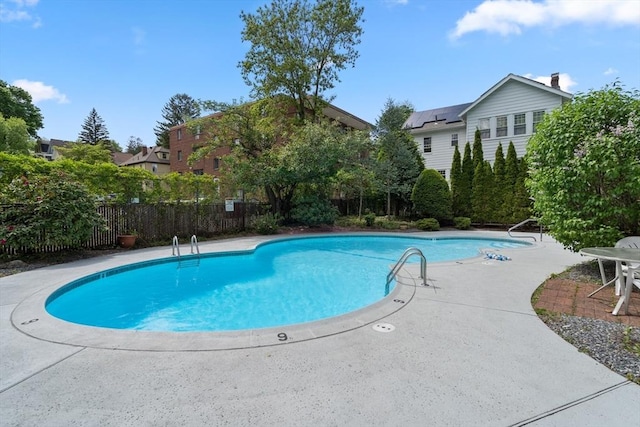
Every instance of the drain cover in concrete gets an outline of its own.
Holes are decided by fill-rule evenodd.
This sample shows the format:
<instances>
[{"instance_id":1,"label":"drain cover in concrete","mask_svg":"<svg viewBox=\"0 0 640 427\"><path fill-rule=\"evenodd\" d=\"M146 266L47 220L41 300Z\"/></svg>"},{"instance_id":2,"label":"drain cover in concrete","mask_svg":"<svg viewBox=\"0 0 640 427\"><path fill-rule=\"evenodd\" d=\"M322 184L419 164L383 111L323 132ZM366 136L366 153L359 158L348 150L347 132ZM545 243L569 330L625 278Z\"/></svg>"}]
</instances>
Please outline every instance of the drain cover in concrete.
<instances>
[{"instance_id":1,"label":"drain cover in concrete","mask_svg":"<svg viewBox=\"0 0 640 427\"><path fill-rule=\"evenodd\" d=\"M373 330L380 332L390 332L394 330L395 330L395 326L391 324L387 323L377 323L372 326Z\"/></svg>"}]
</instances>

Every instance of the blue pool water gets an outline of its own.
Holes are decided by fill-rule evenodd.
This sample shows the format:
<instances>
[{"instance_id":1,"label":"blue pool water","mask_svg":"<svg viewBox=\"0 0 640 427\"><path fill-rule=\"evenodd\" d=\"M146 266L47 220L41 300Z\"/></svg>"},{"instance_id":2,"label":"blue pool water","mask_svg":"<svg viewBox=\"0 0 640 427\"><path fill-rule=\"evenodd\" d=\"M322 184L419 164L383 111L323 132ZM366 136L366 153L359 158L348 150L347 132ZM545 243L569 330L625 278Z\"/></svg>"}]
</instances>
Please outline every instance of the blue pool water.
<instances>
[{"instance_id":1,"label":"blue pool water","mask_svg":"<svg viewBox=\"0 0 640 427\"><path fill-rule=\"evenodd\" d=\"M452 238L435 239L389 236L365 236L361 235L294 238L261 244L255 251L202 255L199 264L185 258L180 269L175 257L127 266L92 275L71 283L53 293L47 300L46 310L54 316L75 323L106 328L163 331L224 331L273 327L308 322L341 315L370 305L384 298L386 277L390 268L408 247L416 247L422 250L428 262L451 261L477 256L482 249L519 248L529 244L507 240L469 239Z\"/></svg>"}]
</instances>

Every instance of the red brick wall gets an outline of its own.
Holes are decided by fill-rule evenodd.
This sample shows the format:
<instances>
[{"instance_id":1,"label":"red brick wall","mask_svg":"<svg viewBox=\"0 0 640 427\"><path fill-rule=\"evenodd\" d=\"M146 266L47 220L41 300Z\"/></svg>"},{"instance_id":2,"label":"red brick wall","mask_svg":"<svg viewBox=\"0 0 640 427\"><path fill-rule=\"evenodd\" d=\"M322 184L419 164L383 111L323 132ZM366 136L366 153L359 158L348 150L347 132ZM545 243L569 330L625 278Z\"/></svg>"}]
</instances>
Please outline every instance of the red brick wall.
<instances>
[{"instance_id":1,"label":"red brick wall","mask_svg":"<svg viewBox=\"0 0 640 427\"><path fill-rule=\"evenodd\" d=\"M229 154L230 150L228 146L219 148L206 158L189 165L188 159L196 147L205 145L206 138L205 134L201 134L197 140L195 135L191 134L185 125L170 129L170 166L171 172L183 173L196 170L203 170L203 173L216 176L219 176L219 170L214 170L214 158L220 158L219 163L221 168L223 162L222 157ZM178 131L181 130L181 139L178 139Z\"/></svg>"}]
</instances>

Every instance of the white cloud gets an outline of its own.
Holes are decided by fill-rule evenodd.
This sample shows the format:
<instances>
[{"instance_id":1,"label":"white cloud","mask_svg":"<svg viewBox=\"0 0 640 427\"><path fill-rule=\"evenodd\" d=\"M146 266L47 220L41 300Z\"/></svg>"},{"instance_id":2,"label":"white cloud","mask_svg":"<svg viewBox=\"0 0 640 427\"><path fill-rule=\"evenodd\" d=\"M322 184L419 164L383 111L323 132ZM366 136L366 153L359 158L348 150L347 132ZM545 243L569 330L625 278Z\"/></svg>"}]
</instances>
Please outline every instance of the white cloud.
<instances>
[{"instance_id":1,"label":"white cloud","mask_svg":"<svg viewBox=\"0 0 640 427\"><path fill-rule=\"evenodd\" d=\"M54 100L61 104L69 103L70 102L65 94L60 93L57 89L52 86L45 85L43 82L31 81L24 79L13 81L12 85L23 89L31 95L34 103L38 103L39 101Z\"/></svg>"},{"instance_id":2,"label":"white cloud","mask_svg":"<svg viewBox=\"0 0 640 427\"><path fill-rule=\"evenodd\" d=\"M21 7L28 6L26 7L34 6L40 1L38 0L10 0L10 2L14 3L16 6Z\"/></svg>"},{"instance_id":3,"label":"white cloud","mask_svg":"<svg viewBox=\"0 0 640 427\"><path fill-rule=\"evenodd\" d=\"M132 29L133 37L133 41L136 46L139 46L144 44L145 42L146 32L142 29L138 27L133 27Z\"/></svg>"},{"instance_id":4,"label":"white cloud","mask_svg":"<svg viewBox=\"0 0 640 427\"><path fill-rule=\"evenodd\" d=\"M569 74L565 73L559 73L559 81L560 89L566 92L571 93L571 88L577 84L577 82L573 80ZM550 75L544 76L534 76L531 74L525 74L522 76L530 79L544 84L550 87L551 83L551 79Z\"/></svg>"},{"instance_id":5,"label":"white cloud","mask_svg":"<svg viewBox=\"0 0 640 427\"><path fill-rule=\"evenodd\" d=\"M131 27L132 36L132 40L134 47L134 53L137 55L144 55L146 52L145 46L146 44L146 32L142 29L138 27Z\"/></svg>"},{"instance_id":6,"label":"white cloud","mask_svg":"<svg viewBox=\"0 0 640 427\"><path fill-rule=\"evenodd\" d=\"M456 28L449 34L452 39L457 39L468 33L478 31L485 31L491 33L497 33L503 36L511 34L520 34L524 28L539 26L544 27L556 27L574 23L591 24L605 24L613 26L620 26L629 25L640 26L640 8L636 0L623 1L619 0L545 0L536 2L531 0L486 0L471 12L467 12L456 24Z\"/></svg>"},{"instance_id":7,"label":"white cloud","mask_svg":"<svg viewBox=\"0 0 640 427\"><path fill-rule=\"evenodd\" d=\"M618 73L618 70L614 68L610 67L606 70L605 70L603 74L606 75L610 75Z\"/></svg>"},{"instance_id":8,"label":"white cloud","mask_svg":"<svg viewBox=\"0 0 640 427\"><path fill-rule=\"evenodd\" d=\"M4 1L0 0L0 21L5 23L25 21L26 22L33 22L33 27L38 28L42 25L41 18L32 16L27 9L36 6L39 0L10 0Z\"/></svg>"},{"instance_id":9,"label":"white cloud","mask_svg":"<svg viewBox=\"0 0 640 427\"><path fill-rule=\"evenodd\" d=\"M383 0L385 4L392 6L399 5L407 5L409 2L409 0Z\"/></svg>"}]
</instances>

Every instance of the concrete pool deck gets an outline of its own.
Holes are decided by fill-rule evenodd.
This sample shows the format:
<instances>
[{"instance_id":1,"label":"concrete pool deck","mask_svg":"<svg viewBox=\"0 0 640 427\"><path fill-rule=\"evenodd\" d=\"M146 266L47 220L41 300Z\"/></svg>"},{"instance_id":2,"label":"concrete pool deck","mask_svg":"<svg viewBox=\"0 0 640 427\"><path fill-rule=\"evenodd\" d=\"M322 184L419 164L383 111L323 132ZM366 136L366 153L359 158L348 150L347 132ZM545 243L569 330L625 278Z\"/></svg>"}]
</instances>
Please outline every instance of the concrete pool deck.
<instances>
[{"instance_id":1,"label":"concrete pool deck","mask_svg":"<svg viewBox=\"0 0 640 427\"><path fill-rule=\"evenodd\" d=\"M427 265L430 287L413 287L411 278L418 275L417 264L402 270L402 296L362 314L352 315L345 320L359 325L344 332L335 331L333 322L302 328L280 328L287 333L287 341L281 341L275 330L242 337L248 348L219 349L218 343L239 338L195 334L189 338L138 333L121 343L105 330L72 326L51 317L38 305L44 295L78 277L130 263L170 256L171 247L136 250L39 269L0 278L0 425L66 426L71 425L259 425L500 426L523 425L550 426L617 426L640 425L640 387L606 368L557 336L537 317L530 304L531 293L551 274L586 260L544 236L543 242L526 249L499 250L513 259L505 262L476 258L463 261ZM269 237L251 237L200 243L201 252L250 249ZM410 234L429 237L458 236L505 238L505 232L440 232ZM378 332L371 327L382 322L395 326L392 332ZM322 338L312 339L327 327L333 331Z\"/></svg>"}]
</instances>

